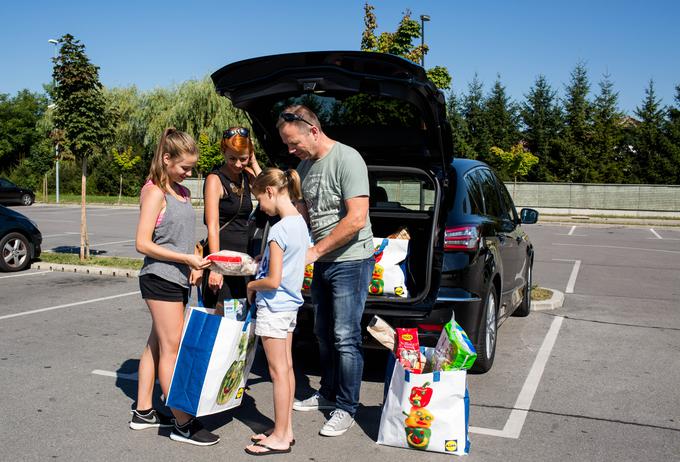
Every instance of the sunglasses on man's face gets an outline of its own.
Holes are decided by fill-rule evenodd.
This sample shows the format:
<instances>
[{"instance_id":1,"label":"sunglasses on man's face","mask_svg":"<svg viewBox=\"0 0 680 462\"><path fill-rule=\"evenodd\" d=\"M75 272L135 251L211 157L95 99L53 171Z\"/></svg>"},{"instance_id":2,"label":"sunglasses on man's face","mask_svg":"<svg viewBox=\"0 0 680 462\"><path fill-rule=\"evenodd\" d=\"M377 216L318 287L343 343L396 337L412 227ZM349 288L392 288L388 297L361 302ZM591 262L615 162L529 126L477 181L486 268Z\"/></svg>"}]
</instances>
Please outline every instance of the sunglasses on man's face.
<instances>
[{"instance_id":1,"label":"sunglasses on man's face","mask_svg":"<svg viewBox=\"0 0 680 462\"><path fill-rule=\"evenodd\" d=\"M248 137L249 135L249 130L246 128L234 128L230 129L224 130L223 135L223 139L228 139L236 135L237 134L243 137Z\"/></svg>"},{"instance_id":2,"label":"sunglasses on man's face","mask_svg":"<svg viewBox=\"0 0 680 462\"><path fill-rule=\"evenodd\" d=\"M306 120L301 116L297 114L293 113L283 112L285 113L281 113L280 118L284 120L286 122L291 122L300 121L305 123L311 126L315 126L313 124Z\"/></svg>"}]
</instances>

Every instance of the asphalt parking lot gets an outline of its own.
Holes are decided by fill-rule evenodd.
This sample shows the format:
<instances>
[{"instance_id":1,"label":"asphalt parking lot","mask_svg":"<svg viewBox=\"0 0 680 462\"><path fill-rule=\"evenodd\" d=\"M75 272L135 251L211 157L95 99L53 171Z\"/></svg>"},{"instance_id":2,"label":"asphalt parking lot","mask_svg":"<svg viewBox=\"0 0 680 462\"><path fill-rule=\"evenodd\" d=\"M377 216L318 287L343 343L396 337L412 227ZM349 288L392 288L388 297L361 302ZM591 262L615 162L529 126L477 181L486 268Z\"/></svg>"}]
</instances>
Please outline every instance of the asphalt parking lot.
<instances>
[{"instance_id":1,"label":"asphalt parking lot","mask_svg":"<svg viewBox=\"0 0 680 462\"><path fill-rule=\"evenodd\" d=\"M540 224L527 227L536 249L534 278L536 284L565 292L565 305L558 310L532 313L528 318L511 318L500 328L496 361L489 374L468 376L471 404L469 461L677 460L680 453L680 295L680 229L609 226L567 226ZM252 432L269 427L272 414L271 389L261 353L257 355L243 407L204 420L223 440L209 449L182 445L153 430L134 432L126 428L136 391L134 372L151 322L134 279L46 272L31 270L16 274L0 274L0 407L5 417L0 433L4 460L184 460L197 457L203 460L250 460L242 450ZM316 435L325 416L314 412L293 415L297 443L290 454L279 459L318 461L388 459L398 461L424 457L421 453L376 445L385 357L383 352L368 353L357 425L341 438L326 438ZM108 254L134 256L135 208L97 208L90 211L91 243ZM78 244L78 208L24 207L17 209L35 220L45 236L44 249ZM296 350L297 396L304 396L319 383L317 357L308 348ZM425 460L443 460L448 456L428 453Z\"/></svg>"}]
</instances>

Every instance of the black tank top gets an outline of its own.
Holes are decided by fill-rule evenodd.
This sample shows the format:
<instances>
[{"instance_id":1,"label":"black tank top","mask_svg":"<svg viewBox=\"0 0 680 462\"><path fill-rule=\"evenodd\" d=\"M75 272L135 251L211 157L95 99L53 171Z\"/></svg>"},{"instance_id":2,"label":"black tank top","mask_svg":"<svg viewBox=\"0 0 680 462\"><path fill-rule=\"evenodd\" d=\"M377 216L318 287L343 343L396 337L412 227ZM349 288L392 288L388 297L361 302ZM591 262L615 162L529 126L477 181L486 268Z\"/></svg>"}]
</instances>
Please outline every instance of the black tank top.
<instances>
[{"instance_id":1,"label":"black tank top","mask_svg":"<svg viewBox=\"0 0 680 462\"><path fill-rule=\"evenodd\" d=\"M220 250L229 250L247 253L249 244L249 232L248 219L253 209L252 205L250 188L246 172L241 173L241 185L232 181L218 169L215 169L207 175L217 174L224 189L224 195L219 201L219 226L221 227L231 220L231 222L220 231ZM204 224L207 224L204 210ZM205 196L205 182L204 184L204 198ZM243 196L241 200L241 193Z\"/></svg>"}]
</instances>

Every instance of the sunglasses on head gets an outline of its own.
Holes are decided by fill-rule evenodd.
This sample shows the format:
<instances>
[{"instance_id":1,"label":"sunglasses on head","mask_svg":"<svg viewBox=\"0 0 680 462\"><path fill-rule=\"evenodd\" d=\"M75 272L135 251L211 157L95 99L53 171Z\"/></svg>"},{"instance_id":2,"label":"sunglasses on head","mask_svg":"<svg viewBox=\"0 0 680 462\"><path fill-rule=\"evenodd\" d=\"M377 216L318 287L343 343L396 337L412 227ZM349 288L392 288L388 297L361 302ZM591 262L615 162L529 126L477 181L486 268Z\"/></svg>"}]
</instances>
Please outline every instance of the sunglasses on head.
<instances>
[{"instance_id":1,"label":"sunglasses on head","mask_svg":"<svg viewBox=\"0 0 680 462\"><path fill-rule=\"evenodd\" d=\"M297 114L293 113L285 112L280 114L280 118L284 120L286 122L291 122L300 121L305 123L311 126L315 126L313 124L306 120L301 116Z\"/></svg>"},{"instance_id":2,"label":"sunglasses on head","mask_svg":"<svg viewBox=\"0 0 680 462\"><path fill-rule=\"evenodd\" d=\"M237 134L243 137L248 137L249 135L249 130L246 128L239 127L241 128L234 128L228 129L223 131L223 139L228 139L236 135Z\"/></svg>"}]
</instances>

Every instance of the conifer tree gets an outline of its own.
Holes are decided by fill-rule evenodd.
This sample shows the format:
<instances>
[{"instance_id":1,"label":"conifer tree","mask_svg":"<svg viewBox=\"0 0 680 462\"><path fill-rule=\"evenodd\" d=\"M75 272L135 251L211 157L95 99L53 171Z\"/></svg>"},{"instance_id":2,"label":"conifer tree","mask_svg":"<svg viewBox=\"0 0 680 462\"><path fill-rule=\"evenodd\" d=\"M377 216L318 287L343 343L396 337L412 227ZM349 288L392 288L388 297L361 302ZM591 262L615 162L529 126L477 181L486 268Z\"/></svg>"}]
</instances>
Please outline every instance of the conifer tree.
<instances>
[{"instance_id":1,"label":"conifer tree","mask_svg":"<svg viewBox=\"0 0 680 462\"><path fill-rule=\"evenodd\" d=\"M475 155L467 141L469 137L467 124L461 112L460 103L456 95L452 90L447 99L447 117L450 123L453 141L454 157L475 158Z\"/></svg>"},{"instance_id":2,"label":"conifer tree","mask_svg":"<svg viewBox=\"0 0 680 462\"><path fill-rule=\"evenodd\" d=\"M520 112L522 122L524 126L523 138L528 150L533 153L539 160L538 165L528 173L528 180L533 181L551 181L555 178L553 172L556 166L556 161L552 156L554 152L554 142L563 130L563 122L561 110L558 103L556 93L543 75L539 75L533 86L525 96L525 100L522 104Z\"/></svg>"},{"instance_id":3,"label":"conifer tree","mask_svg":"<svg viewBox=\"0 0 680 462\"><path fill-rule=\"evenodd\" d=\"M490 94L485 101L484 106L484 111L487 125L492 145L507 151L513 146L520 141L519 120L517 108L507 95L505 88L501 83L500 79L500 75L498 75Z\"/></svg>"},{"instance_id":4,"label":"conifer tree","mask_svg":"<svg viewBox=\"0 0 680 462\"><path fill-rule=\"evenodd\" d=\"M623 135L622 113L618 110L618 92L613 91L613 84L609 75L605 74L599 84L600 92L593 102L592 113L593 124L592 131L592 146L591 155L592 174L591 181L605 183L623 183L627 175L631 175L629 161L626 151L622 145Z\"/></svg>"},{"instance_id":5,"label":"conifer tree","mask_svg":"<svg viewBox=\"0 0 680 462\"><path fill-rule=\"evenodd\" d=\"M635 131L634 147L636 152L634 163L637 172L637 176L643 183L658 184L673 183L677 177L678 165L674 163L670 155L669 150L671 143L663 131L666 113L666 109L661 106L661 101L656 96L653 79L645 90L645 97L640 107L636 108L635 114L641 120Z\"/></svg>"},{"instance_id":6,"label":"conifer tree","mask_svg":"<svg viewBox=\"0 0 680 462\"><path fill-rule=\"evenodd\" d=\"M489 152L492 145L484 111L484 107L483 86L476 73L468 86L468 92L463 98L461 111L467 125L466 142L470 148L474 158L484 161L488 160L490 156Z\"/></svg>"}]
</instances>

